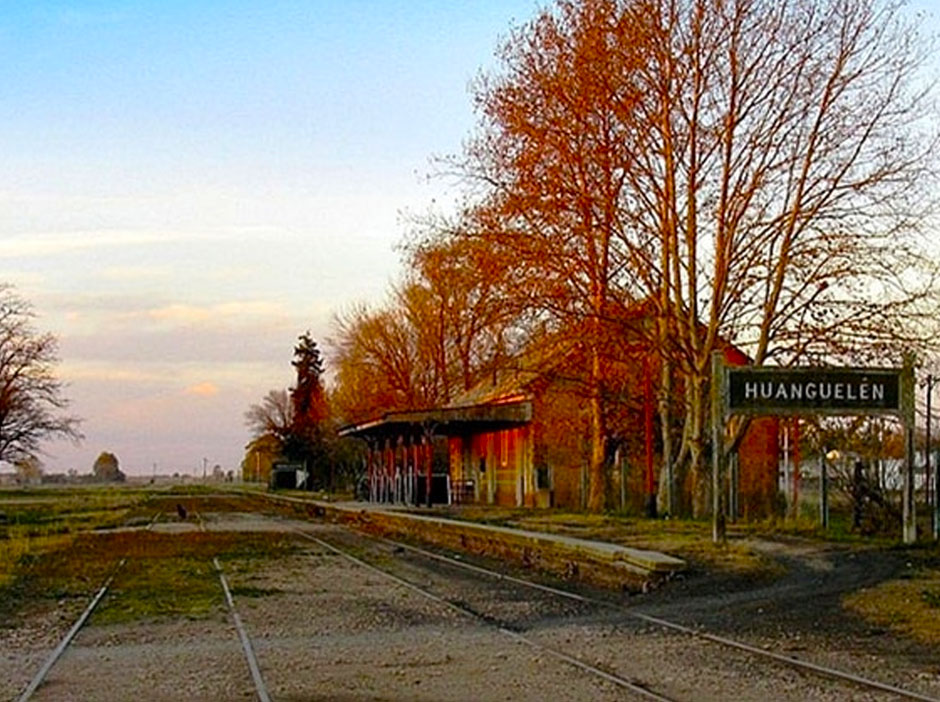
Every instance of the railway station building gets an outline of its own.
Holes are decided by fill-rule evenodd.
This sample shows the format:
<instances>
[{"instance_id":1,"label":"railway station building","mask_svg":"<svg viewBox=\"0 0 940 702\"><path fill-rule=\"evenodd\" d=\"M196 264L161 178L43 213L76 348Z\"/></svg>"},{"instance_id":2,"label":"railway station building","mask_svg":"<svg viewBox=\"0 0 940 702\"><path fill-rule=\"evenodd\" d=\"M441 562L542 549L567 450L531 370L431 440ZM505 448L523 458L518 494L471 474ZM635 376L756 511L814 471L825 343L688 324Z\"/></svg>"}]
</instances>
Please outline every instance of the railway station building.
<instances>
[{"instance_id":1,"label":"railway station building","mask_svg":"<svg viewBox=\"0 0 940 702\"><path fill-rule=\"evenodd\" d=\"M340 434L362 438L368 446L367 471L369 501L411 504L474 504L522 507L561 507L579 509L586 505L590 448L588 406L584 383L577 370L585 367L583 345L577 342L541 344L538 350L513 359L446 406L389 413L342 429ZM660 373L649 347L627 333L605 360L607 392L617 394L607 414L609 480L608 506L642 511L650 480L649 465L661 466L659 420L655 413L651 421L655 426L651 442L645 412L650 412L649 379ZM745 517L766 516L776 500L778 461L778 421L774 418L753 419L740 445L737 464L739 513ZM747 356L730 345L723 350L729 365L746 364Z\"/></svg>"}]
</instances>

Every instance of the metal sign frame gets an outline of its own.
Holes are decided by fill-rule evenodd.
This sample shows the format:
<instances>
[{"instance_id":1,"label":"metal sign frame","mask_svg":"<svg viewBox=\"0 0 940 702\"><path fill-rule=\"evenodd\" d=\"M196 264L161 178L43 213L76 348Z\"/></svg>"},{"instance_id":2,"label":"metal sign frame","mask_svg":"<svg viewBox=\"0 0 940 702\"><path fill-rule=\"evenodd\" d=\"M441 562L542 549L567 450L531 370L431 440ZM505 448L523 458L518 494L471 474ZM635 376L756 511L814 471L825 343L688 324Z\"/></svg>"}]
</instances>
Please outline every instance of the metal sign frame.
<instances>
[{"instance_id":1,"label":"metal sign frame","mask_svg":"<svg viewBox=\"0 0 940 702\"><path fill-rule=\"evenodd\" d=\"M825 416L890 415L900 418L904 429L905 465L902 500L903 504L902 530L904 543L916 542L916 528L914 508L914 436L915 420L913 355L906 354L902 368L822 367L779 368L744 366L728 366L721 351L712 353L712 380L711 391L713 463L713 540L717 543L725 538L725 519L722 488L725 457L724 437L728 419L733 416L780 416L821 415Z\"/></svg>"}]
</instances>

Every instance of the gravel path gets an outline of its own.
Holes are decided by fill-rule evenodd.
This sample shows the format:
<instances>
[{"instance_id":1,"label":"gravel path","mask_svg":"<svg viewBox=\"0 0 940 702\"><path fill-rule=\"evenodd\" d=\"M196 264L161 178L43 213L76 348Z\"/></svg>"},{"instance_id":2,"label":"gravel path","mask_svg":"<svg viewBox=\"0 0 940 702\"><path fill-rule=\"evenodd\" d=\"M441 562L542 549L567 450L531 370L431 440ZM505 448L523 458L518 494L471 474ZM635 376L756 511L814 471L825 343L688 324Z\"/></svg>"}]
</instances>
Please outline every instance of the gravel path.
<instances>
[{"instance_id":1,"label":"gravel path","mask_svg":"<svg viewBox=\"0 0 940 702\"><path fill-rule=\"evenodd\" d=\"M223 566L239 613L253 645L268 692L273 700L632 700L636 695L498 632L499 625L679 700L879 700L891 697L803 673L637 620L625 611L646 612L918 690L940 698L940 669L934 652L869 629L843 614L837 603L842 590L881 577L880 568L896 567L881 556L821 550L781 554L791 559L789 575L772 585L748 589L721 582L691 581L623 601L624 610L577 602L450 566L339 527L243 514L206 514L205 525L209 531L305 531L480 615L485 621L461 614L297 536L297 549L283 558L224 559ZM34 698L38 700L246 700L258 698L229 612L221 605L207 616L192 621L183 617L105 625L90 620ZM0 699L15 699L86 603L72 599L48 605L12 628L0 629Z\"/></svg>"}]
</instances>

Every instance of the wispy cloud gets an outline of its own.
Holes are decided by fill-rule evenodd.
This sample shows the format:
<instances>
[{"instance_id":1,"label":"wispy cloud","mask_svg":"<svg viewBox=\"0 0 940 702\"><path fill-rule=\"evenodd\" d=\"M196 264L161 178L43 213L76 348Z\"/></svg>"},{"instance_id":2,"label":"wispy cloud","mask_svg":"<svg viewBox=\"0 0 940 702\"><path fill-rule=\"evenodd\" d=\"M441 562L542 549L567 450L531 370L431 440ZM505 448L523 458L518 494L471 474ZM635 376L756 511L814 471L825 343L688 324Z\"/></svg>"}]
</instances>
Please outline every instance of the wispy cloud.
<instances>
[{"instance_id":1,"label":"wispy cloud","mask_svg":"<svg viewBox=\"0 0 940 702\"><path fill-rule=\"evenodd\" d=\"M261 300L254 301L250 300L209 305L198 305L175 303L150 309L145 312L146 317L157 322L181 325L190 325L211 322L215 326L228 326L251 327L257 325L258 320L279 320L287 317L287 310L279 303Z\"/></svg>"},{"instance_id":2,"label":"wispy cloud","mask_svg":"<svg viewBox=\"0 0 940 702\"><path fill-rule=\"evenodd\" d=\"M198 396L209 397L219 394L219 387L213 383L208 381L204 381L186 388L184 392L185 394Z\"/></svg>"},{"instance_id":3,"label":"wispy cloud","mask_svg":"<svg viewBox=\"0 0 940 702\"><path fill-rule=\"evenodd\" d=\"M6 238L0 242L0 258L28 258L66 255L78 251L109 247L113 248L117 247L138 246L165 243L175 236L162 233L78 231L67 234L43 235L34 235Z\"/></svg>"},{"instance_id":4,"label":"wispy cloud","mask_svg":"<svg viewBox=\"0 0 940 702\"><path fill-rule=\"evenodd\" d=\"M111 266L103 269L98 276L104 280L119 282L126 282L131 281L135 282L144 280L155 281L167 279L172 276L173 272L171 267L166 265L127 265L123 266Z\"/></svg>"}]
</instances>

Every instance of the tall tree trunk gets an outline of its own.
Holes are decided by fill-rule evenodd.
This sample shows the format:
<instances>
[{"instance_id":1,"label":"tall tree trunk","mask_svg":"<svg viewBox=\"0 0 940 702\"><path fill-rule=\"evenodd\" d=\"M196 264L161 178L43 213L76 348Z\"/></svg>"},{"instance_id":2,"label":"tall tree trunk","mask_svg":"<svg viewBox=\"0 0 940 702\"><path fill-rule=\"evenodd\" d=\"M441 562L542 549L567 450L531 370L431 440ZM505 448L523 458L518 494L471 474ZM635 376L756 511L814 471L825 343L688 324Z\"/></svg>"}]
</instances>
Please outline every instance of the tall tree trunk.
<instances>
[{"instance_id":1,"label":"tall tree trunk","mask_svg":"<svg viewBox=\"0 0 940 702\"><path fill-rule=\"evenodd\" d=\"M591 455L589 467L590 480L588 501L587 506L590 511L598 512L603 510L605 506L606 489L605 458L606 449L605 442L606 436L601 391L601 359L596 340L591 349L591 373L589 389L590 401L590 423Z\"/></svg>"},{"instance_id":2,"label":"tall tree trunk","mask_svg":"<svg viewBox=\"0 0 940 702\"><path fill-rule=\"evenodd\" d=\"M689 476L691 483L692 513L694 518L703 518L709 513L709 499L710 471L705 461L705 412L706 406L704 394L705 378L697 372L689 378L690 387L689 400L686 421L691 423L689 442L690 454Z\"/></svg>"}]
</instances>

